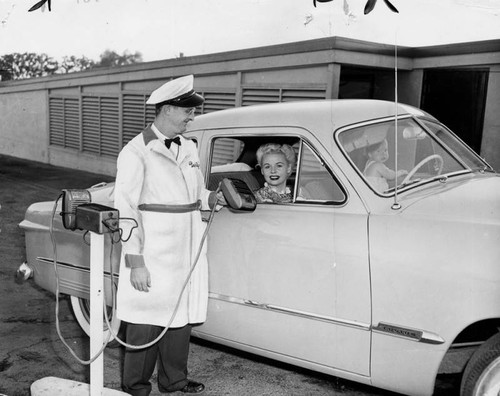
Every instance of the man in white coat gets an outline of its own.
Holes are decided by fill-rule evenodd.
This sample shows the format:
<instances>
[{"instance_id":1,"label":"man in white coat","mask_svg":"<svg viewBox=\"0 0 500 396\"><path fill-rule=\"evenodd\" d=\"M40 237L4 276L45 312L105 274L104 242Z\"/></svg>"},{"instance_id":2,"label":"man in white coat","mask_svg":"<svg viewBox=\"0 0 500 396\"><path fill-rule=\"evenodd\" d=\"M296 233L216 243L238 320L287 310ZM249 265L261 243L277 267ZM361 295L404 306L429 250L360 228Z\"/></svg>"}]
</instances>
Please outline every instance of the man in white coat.
<instances>
[{"instance_id":1,"label":"man in white coat","mask_svg":"<svg viewBox=\"0 0 500 396\"><path fill-rule=\"evenodd\" d=\"M189 122L193 120L195 108L203 103L204 98L193 90L193 76L189 75L169 81L153 92L146 103L155 104L156 114L154 122L128 143L119 154L115 190L115 206L120 212L120 218L134 218L138 226L132 229L131 221L121 221L125 237L130 233L130 238L122 243L122 252L117 300L117 317L127 323L126 342L133 345L143 345L155 339L168 327L164 336L150 347L141 349L126 348L123 372L122 387L125 392L137 396L149 395L152 387L149 381L158 361L158 385L160 392L202 393L205 385L187 379L187 364L192 324L205 322L208 299L208 272L205 246L183 292L182 288L188 277L205 230L205 225L202 221L200 210L208 210L218 203L218 196L205 188L196 146L194 142L182 136Z\"/></svg>"}]
</instances>

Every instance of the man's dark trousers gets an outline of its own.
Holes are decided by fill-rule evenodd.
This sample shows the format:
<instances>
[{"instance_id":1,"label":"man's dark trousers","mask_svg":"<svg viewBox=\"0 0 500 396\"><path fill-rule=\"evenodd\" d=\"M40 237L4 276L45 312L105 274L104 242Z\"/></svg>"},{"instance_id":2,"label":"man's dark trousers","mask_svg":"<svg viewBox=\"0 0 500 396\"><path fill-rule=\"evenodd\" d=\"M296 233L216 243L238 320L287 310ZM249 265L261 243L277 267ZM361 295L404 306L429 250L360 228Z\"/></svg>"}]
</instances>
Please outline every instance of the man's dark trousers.
<instances>
[{"instance_id":1,"label":"man's dark trousers","mask_svg":"<svg viewBox=\"0 0 500 396\"><path fill-rule=\"evenodd\" d=\"M191 332L191 324L180 328L171 328L166 333L157 343L145 349L136 349L126 348L122 384L123 391L135 396L146 396L150 394L152 387L150 380L158 360L158 385L160 392L180 390L188 383L187 376L187 365L189 350L189 343ZM159 326L127 323L126 334L126 343L133 345L144 345L157 338L164 328Z\"/></svg>"}]
</instances>

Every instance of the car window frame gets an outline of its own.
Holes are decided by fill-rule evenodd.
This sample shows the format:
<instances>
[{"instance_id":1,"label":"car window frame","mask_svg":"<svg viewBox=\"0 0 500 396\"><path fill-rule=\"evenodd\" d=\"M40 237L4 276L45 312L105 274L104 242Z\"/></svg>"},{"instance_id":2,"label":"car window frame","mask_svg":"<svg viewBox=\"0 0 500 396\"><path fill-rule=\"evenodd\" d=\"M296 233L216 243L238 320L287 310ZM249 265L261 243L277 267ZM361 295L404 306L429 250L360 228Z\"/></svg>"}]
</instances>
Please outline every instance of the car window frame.
<instances>
[{"instance_id":1,"label":"car window frame","mask_svg":"<svg viewBox=\"0 0 500 396\"><path fill-rule=\"evenodd\" d=\"M215 132L220 131L224 133L212 133L206 136L207 154L205 184L208 189L211 172L214 149L214 144L217 139L226 138L245 140L245 138L261 138L264 140L270 140L269 138L276 137L280 139L286 138L297 139L299 143L299 151L297 155L296 174L293 189L293 202L280 204L278 205L297 205L302 206L306 205L327 206L333 206L338 207L346 205L348 201L348 194L347 190L339 178L335 174L327 162L323 158L314 144L303 134L292 131L294 130L310 132L300 126L266 126L264 127L245 127L225 128L218 130L205 130L205 132ZM307 146L321 166L325 168L331 178L343 195L343 200L338 201L330 200L309 199L305 200L297 200L298 196L298 182L297 178L299 169L302 159L302 152L304 143ZM279 129L278 133L272 129ZM233 133L226 133L231 130ZM273 203L266 203L272 205Z\"/></svg>"},{"instance_id":2,"label":"car window frame","mask_svg":"<svg viewBox=\"0 0 500 396\"><path fill-rule=\"evenodd\" d=\"M308 204L312 204L332 206L342 206L346 204L348 197L347 191L340 181L335 175L331 168L318 152L316 148L306 139L302 137L300 140L300 144L296 169L296 174L294 186L293 203L301 205ZM313 199L309 199L301 201L296 201L299 197L299 191L303 157L303 148L305 144L307 146L321 166L325 169L336 185L342 193L344 198L340 201Z\"/></svg>"}]
</instances>

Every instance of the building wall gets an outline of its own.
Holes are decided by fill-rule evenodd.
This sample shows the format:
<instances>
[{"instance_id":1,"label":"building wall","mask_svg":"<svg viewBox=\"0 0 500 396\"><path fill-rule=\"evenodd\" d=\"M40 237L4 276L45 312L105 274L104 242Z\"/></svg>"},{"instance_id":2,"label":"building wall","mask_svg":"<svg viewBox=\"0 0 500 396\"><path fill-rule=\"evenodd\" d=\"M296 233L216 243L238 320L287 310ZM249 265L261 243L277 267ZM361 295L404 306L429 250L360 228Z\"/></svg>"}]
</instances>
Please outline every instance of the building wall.
<instances>
[{"instance_id":1,"label":"building wall","mask_svg":"<svg viewBox=\"0 0 500 396\"><path fill-rule=\"evenodd\" d=\"M48 145L48 136L46 132L47 118L47 107L46 92L42 90L37 91L19 92L13 92L7 95L0 95L0 119L2 120L0 128L0 153L17 157L45 163L49 162Z\"/></svg>"},{"instance_id":2,"label":"building wall","mask_svg":"<svg viewBox=\"0 0 500 396\"><path fill-rule=\"evenodd\" d=\"M331 38L215 54L145 63L116 68L18 81L0 83L0 153L55 165L110 175L115 175L116 155L125 143L142 130L146 122L152 120L153 112L145 103L148 94L170 78L188 74L195 74L195 89L204 94L207 100L201 111L205 113L229 107L251 105L261 103L302 99L339 98L341 72L354 68L374 71L375 81L374 98L394 100L394 59L392 46L338 38ZM500 51L491 53L489 44L473 57L466 51L479 47L473 44L466 47L458 46L456 51L446 48L416 49L400 48L398 58L398 100L419 107L421 94L423 70L428 67L448 67L470 65L472 61L482 66L489 65L496 71L490 75L487 107L485 116L483 146L484 155L491 158L500 148L499 128L500 78L497 73L500 66ZM489 158L490 163L500 169L500 161ZM61 111L67 108L70 112L61 116Z\"/></svg>"}]
</instances>

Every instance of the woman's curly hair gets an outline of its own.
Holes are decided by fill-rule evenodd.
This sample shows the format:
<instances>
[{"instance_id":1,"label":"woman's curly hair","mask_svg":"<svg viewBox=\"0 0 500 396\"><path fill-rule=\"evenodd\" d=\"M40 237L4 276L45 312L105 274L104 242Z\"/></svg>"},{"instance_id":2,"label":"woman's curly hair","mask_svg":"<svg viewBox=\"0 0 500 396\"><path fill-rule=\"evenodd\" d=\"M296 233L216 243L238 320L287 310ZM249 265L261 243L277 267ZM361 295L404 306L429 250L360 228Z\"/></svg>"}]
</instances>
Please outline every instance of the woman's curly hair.
<instances>
[{"instance_id":1,"label":"woman's curly hair","mask_svg":"<svg viewBox=\"0 0 500 396\"><path fill-rule=\"evenodd\" d=\"M294 166L296 161L296 156L295 152L291 146L287 144L268 143L259 147L256 153L257 161L259 166L263 166L261 162L264 155L272 153L277 154L284 154L286 159L288 163Z\"/></svg>"}]
</instances>

